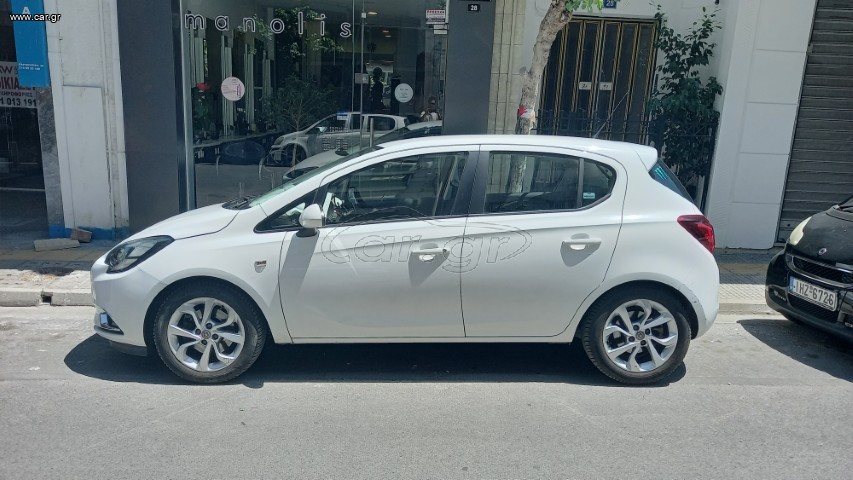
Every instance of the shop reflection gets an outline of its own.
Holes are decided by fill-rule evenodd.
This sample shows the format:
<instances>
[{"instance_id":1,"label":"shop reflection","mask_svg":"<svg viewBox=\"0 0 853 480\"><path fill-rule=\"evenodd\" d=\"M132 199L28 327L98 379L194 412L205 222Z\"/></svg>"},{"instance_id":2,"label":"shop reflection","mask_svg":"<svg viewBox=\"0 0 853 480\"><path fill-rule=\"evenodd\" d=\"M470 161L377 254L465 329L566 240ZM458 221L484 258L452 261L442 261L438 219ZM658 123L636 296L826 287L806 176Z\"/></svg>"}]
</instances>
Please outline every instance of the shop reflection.
<instances>
[{"instance_id":1,"label":"shop reflection","mask_svg":"<svg viewBox=\"0 0 853 480\"><path fill-rule=\"evenodd\" d=\"M434 96L436 112L442 109L446 37L426 23L425 10L442 8L441 0L355 2L341 0L242 2L188 0L184 2L184 39L186 46L186 80L190 93L196 207L219 203L240 196L260 194L282 183L284 173L293 165L324 151L367 147L378 137L419 120Z\"/></svg>"}]
</instances>

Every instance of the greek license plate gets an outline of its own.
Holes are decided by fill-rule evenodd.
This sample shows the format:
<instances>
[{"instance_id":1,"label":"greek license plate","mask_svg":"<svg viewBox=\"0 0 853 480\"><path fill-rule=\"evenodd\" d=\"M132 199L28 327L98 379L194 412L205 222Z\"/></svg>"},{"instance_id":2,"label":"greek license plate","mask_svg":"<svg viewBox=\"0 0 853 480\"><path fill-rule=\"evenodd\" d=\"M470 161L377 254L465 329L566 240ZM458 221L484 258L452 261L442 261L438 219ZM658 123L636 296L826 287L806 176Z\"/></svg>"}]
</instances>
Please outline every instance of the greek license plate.
<instances>
[{"instance_id":1,"label":"greek license plate","mask_svg":"<svg viewBox=\"0 0 853 480\"><path fill-rule=\"evenodd\" d=\"M820 287L793 277L789 277L789 292L794 295L831 311L835 311L837 307L837 296L836 292L829 290Z\"/></svg>"}]
</instances>

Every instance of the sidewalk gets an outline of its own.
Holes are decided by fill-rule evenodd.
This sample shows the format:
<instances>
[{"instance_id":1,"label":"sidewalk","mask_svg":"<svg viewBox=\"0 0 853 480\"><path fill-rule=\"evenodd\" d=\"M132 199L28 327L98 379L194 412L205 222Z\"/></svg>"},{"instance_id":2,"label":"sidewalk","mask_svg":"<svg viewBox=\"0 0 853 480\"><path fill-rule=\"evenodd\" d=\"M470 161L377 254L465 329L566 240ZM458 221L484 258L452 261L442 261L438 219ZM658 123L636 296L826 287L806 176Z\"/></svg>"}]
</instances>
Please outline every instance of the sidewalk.
<instances>
[{"instance_id":1,"label":"sidewalk","mask_svg":"<svg viewBox=\"0 0 853 480\"><path fill-rule=\"evenodd\" d=\"M35 306L45 304L57 306L92 305L89 270L93 262L113 246L112 242L93 242L73 249L39 252L22 249L0 249L0 306ZM725 313L771 313L764 300L764 282L767 265L777 249L769 251L720 250L715 254L720 268L720 312Z\"/></svg>"},{"instance_id":2,"label":"sidewalk","mask_svg":"<svg viewBox=\"0 0 853 480\"><path fill-rule=\"evenodd\" d=\"M93 263L113 246L116 242L96 241L71 249L37 252L33 250L31 242L28 249L22 248L0 249L0 307L50 305L59 306L92 305L89 271Z\"/></svg>"}]
</instances>

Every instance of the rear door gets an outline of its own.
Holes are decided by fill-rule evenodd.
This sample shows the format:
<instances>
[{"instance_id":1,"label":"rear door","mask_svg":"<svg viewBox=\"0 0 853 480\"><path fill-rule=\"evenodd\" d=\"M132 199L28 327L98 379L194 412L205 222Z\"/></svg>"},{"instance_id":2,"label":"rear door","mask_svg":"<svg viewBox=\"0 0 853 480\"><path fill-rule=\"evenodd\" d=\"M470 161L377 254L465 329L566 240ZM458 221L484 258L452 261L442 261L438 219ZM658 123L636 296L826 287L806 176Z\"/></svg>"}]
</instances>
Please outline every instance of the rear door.
<instances>
[{"instance_id":1,"label":"rear door","mask_svg":"<svg viewBox=\"0 0 853 480\"><path fill-rule=\"evenodd\" d=\"M468 337L548 337L557 335L565 329L582 302L603 280L615 248L622 220L622 209L627 182L625 169L615 160L595 155L581 156L568 150L556 148L490 145L482 147L472 199L471 211L465 232L465 260L462 276L462 301L465 330Z\"/></svg>"}]
</instances>

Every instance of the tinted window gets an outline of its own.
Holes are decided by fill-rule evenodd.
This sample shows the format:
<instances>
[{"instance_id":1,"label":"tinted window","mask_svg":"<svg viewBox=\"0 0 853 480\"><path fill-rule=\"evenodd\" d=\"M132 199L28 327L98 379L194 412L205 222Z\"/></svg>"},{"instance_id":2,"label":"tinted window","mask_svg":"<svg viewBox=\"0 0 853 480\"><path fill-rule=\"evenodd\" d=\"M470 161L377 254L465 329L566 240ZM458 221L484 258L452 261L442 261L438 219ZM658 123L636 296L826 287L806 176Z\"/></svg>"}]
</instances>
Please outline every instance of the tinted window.
<instances>
[{"instance_id":1,"label":"tinted window","mask_svg":"<svg viewBox=\"0 0 853 480\"><path fill-rule=\"evenodd\" d=\"M489 213L578 209L579 175L580 159L573 157L542 153L512 152L492 152L490 156L489 170L487 180L485 212Z\"/></svg>"},{"instance_id":2,"label":"tinted window","mask_svg":"<svg viewBox=\"0 0 853 480\"><path fill-rule=\"evenodd\" d=\"M610 167L600 163L588 160L584 160L583 169L583 179L581 197L581 205L586 206L590 205L609 195L615 185L616 177L615 171Z\"/></svg>"},{"instance_id":3,"label":"tinted window","mask_svg":"<svg viewBox=\"0 0 853 480\"><path fill-rule=\"evenodd\" d=\"M675 175L666 165L659 161L651 168L650 173L651 177L674 192L682 196L692 202L693 200L684 187Z\"/></svg>"},{"instance_id":4,"label":"tinted window","mask_svg":"<svg viewBox=\"0 0 853 480\"><path fill-rule=\"evenodd\" d=\"M258 229L260 231L274 230L293 227L299 227L299 217L306 207L314 201L316 190L293 202L279 211L277 214L270 217L261 224Z\"/></svg>"},{"instance_id":5,"label":"tinted window","mask_svg":"<svg viewBox=\"0 0 853 480\"><path fill-rule=\"evenodd\" d=\"M358 223L376 221L409 219L450 215L459 186L461 174L467 157L467 152L454 152L419 155L386 161L355 172L338 179L329 184L323 206L327 224Z\"/></svg>"},{"instance_id":6,"label":"tinted window","mask_svg":"<svg viewBox=\"0 0 853 480\"><path fill-rule=\"evenodd\" d=\"M326 118L319 122L316 126L320 133L332 133L341 132L345 130L346 124L346 120L338 120L336 116L331 116Z\"/></svg>"},{"instance_id":7,"label":"tinted window","mask_svg":"<svg viewBox=\"0 0 853 480\"><path fill-rule=\"evenodd\" d=\"M379 116L372 117L373 127L374 131L389 131L394 129L396 125L396 121L392 118ZM369 130L370 124L366 125Z\"/></svg>"}]
</instances>

